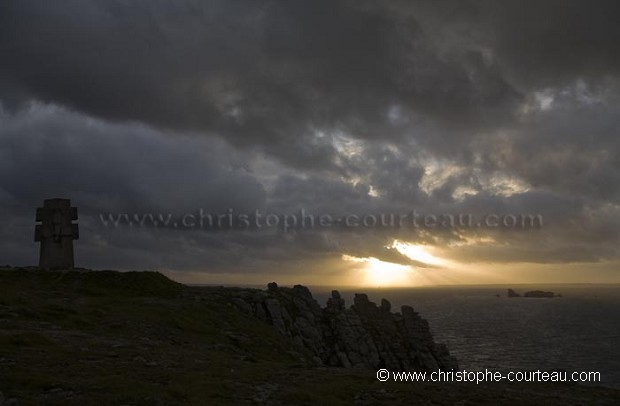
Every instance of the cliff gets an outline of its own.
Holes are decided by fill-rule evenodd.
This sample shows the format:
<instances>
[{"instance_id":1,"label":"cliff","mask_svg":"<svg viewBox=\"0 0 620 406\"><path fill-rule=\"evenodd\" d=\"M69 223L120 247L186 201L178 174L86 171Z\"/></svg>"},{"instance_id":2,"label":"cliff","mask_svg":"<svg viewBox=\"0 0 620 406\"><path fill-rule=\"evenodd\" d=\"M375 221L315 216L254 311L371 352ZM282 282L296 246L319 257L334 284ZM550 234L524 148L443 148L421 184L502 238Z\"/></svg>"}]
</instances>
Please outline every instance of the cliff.
<instances>
[{"instance_id":1,"label":"cliff","mask_svg":"<svg viewBox=\"0 0 620 406\"><path fill-rule=\"evenodd\" d=\"M390 301L383 299L379 307L364 294L356 294L352 306L348 309L338 291L332 291L332 295L324 309L319 305L307 287L298 284L292 288L279 287L274 283L270 283L266 291L239 290L230 300L240 311L270 324L282 335L291 339L297 348L311 354L315 364L333 367L404 370L449 370L458 368L456 359L450 355L446 346L434 342L427 321L409 306L402 306L401 312L392 313Z\"/></svg>"},{"instance_id":2,"label":"cliff","mask_svg":"<svg viewBox=\"0 0 620 406\"><path fill-rule=\"evenodd\" d=\"M86 406L107 405L329 405L420 404L447 405L476 403L521 405L526 404L617 405L620 400L620 391L579 385L544 383L483 383L479 385L439 382L378 382L374 365L397 369L410 364L412 370L447 366L454 361L440 345L434 344L426 322L407 305L394 314L388 301L372 304L365 295L358 295L348 309L337 291L322 308L305 287L283 288L272 284L267 290L229 287L201 287L180 285L155 272L125 272L76 270L43 272L33 268L0 268L0 390L9 404Z\"/></svg>"}]
</instances>

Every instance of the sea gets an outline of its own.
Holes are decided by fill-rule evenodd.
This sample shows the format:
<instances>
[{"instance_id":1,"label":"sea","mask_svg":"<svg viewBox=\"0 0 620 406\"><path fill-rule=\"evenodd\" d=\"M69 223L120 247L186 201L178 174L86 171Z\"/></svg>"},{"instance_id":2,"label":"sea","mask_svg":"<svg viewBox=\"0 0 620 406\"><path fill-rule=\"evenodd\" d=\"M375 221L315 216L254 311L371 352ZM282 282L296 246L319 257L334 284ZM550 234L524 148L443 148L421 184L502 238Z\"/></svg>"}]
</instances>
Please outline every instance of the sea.
<instances>
[{"instance_id":1,"label":"sea","mask_svg":"<svg viewBox=\"0 0 620 406\"><path fill-rule=\"evenodd\" d=\"M393 312L399 311L402 305L409 305L428 320L436 342L445 343L453 355L457 357L460 370L530 371L534 370L597 371L601 373L601 382L595 385L620 388L620 285L563 285L460 286L401 288L343 288L339 290L348 307L352 304L354 293L366 293L370 300L378 304L383 297L391 302ZM507 288L511 288L518 293L534 290L552 291L563 296L552 298L507 298ZM324 307L332 288L310 287L316 300Z\"/></svg>"}]
</instances>

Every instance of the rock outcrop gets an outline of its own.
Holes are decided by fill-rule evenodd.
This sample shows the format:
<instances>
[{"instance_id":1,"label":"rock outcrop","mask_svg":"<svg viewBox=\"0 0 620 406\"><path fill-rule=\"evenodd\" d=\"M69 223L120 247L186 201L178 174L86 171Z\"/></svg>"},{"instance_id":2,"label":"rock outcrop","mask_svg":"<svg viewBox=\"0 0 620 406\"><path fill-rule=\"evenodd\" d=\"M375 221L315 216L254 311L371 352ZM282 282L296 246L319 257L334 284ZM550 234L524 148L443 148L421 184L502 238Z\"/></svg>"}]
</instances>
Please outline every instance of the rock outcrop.
<instances>
[{"instance_id":1,"label":"rock outcrop","mask_svg":"<svg viewBox=\"0 0 620 406\"><path fill-rule=\"evenodd\" d=\"M535 290L536 291L529 291L524 293L522 297L529 298L552 298L556 297L554 293L554 292ZM521 297L521 295L520 295L513 290L508 288L507 297L512 298L517 297ZM562 296L561 295L557 295L558 298Z\"/></svg>"},{"instance_id":2,"label":"rock outcrop","mask_svg":"<svg viewBox=\"0 0 620 406\"><path fill-rule=\"evenodd\" d=\"M390 302L383 298L379 307L369 300L366 294L356 294L353 305L347 309L344 301L338 291L333 291L324 308L319 305L307 287L298 284L292 288L279 287L274 283L269 283L267 291L259 291L251 295L235 298L231 301L240 311L263 320L272 325L282 334L288 337L302 350L309 351L314 358L316 364L349 368L385 368L393 370L446 370L457 369L457 362L445 346L434 342L428 323L411 306L402 306L400 313L392 313Z\"/></svg>"},{"instance_id":3,"label":"rock outcrop","mask_svg":"<svg viewBox=\"0 0 620 406\"><path fill-rule=\"evenodd\" d=\"M508 289L507 292L507 297L512 298L516 297L520 297L520 294L516 293L513 289Z\"/></svg>"},{"instance_id":4,"label":"rock outcrop","mask_svg":"<svg viewBox=\"0 0 620 406\"><path fill-rule=\"evenodd\" d=\"M524 293L524 297L545 298L552 298L556 295L552 292L536 290L537 291L529 291Z\"/></svg>"}]
</instances>

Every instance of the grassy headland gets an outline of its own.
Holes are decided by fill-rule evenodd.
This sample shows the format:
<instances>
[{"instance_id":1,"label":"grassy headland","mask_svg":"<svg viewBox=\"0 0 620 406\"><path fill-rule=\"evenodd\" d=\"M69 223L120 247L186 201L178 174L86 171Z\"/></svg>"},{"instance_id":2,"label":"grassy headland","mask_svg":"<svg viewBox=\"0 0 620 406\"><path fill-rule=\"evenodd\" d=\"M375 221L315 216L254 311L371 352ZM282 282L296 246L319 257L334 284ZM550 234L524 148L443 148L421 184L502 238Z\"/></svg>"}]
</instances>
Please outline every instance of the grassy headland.
<instances>
[{"instance_id":1,"label":"grassy headland","mask_svg":"<svg viewBox=\"0 0 620 406\"><path fill-rule=\"evenodd\" d=\"M262 404L284 405L419 404L447 405L490 404L620 404L620 390L563 384L509 384L505 383L471 384L378 382L374 371L337 368L313 367L310 355L295 349L290 340L280 335L272 326L241 312L230 303L240 289L215 287L189 287L177 283L156 272L73 271L44 271L27 268L2 268L0 272L0 389L5 397L16 398L23 405L197 405Z\"/></svg>"}]
</instances>

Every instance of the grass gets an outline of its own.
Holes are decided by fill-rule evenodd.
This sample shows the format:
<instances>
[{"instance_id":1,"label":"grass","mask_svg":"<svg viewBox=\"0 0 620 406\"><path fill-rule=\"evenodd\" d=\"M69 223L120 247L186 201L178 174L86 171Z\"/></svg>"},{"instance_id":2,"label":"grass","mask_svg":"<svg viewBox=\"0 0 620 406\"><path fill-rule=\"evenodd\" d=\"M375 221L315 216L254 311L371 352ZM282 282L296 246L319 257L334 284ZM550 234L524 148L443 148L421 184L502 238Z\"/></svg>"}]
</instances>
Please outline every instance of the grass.
<instances>
[{"instance_id":1,"label":"grass","mask_svg":"<svg viewBox=\"0 0 620 406\"><path fill-rule=\"evenodd\" d=\"M213 405L246 404L323 405L378 404L495 404L532 404L531 399L569 404L619 404L619 392L609 389L556 385L459 385L384 383L377 382L373 371L316 368L310 367L309 355L295 350L290 342L265 323L239 312L230 302L235 296L257 294L258 290L231 288L188 288L154 272L73 271L55 272L11 268L0 271L0 389L5 396L18 398L21 405Z\"/></svg>"}]
</instances>

